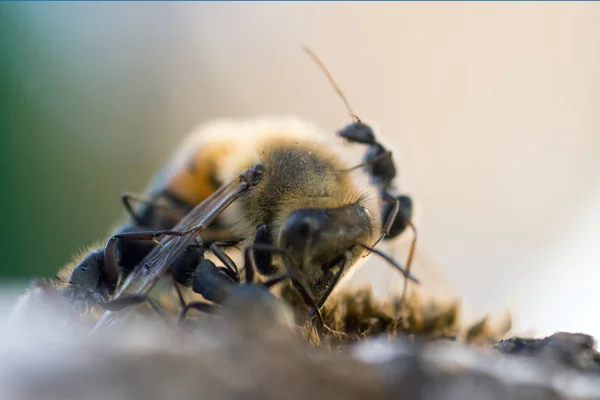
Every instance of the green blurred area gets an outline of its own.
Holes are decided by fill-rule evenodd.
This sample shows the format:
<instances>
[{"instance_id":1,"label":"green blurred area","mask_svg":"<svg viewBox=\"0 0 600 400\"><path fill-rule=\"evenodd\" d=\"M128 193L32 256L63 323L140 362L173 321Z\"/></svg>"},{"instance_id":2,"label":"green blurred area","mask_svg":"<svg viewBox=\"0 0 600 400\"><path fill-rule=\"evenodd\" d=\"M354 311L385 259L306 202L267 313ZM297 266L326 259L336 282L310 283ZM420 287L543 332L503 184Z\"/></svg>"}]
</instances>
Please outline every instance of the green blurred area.
<instances>
[{"instance_id":1,"label":"green blurred area","mask_svg":"<svg viewBox=\"0 0 600 400\"><path fill-rule=\"evenodd\" d=\"M2 227L0 279L26 279L37 276L53 276L58 269L71 260L72 255L97 241L103 242L109 229L121 214L120 193L127 191L138 192L144 188L152 173L161 162L152 151L137 145L141 133L154 136L162 134L160 98L145 95L143 83L127 76L127 68L116 61L117 70L126 71L112 83L93 81L88 85L82 85L83 78L75 76L65 65L79 61L61 59L49 39L35 29L35 20L27 7L18 3L1 3L0 8L0 68L1 100L0 137L2 197Z\"/></svg>"}]
</instances>

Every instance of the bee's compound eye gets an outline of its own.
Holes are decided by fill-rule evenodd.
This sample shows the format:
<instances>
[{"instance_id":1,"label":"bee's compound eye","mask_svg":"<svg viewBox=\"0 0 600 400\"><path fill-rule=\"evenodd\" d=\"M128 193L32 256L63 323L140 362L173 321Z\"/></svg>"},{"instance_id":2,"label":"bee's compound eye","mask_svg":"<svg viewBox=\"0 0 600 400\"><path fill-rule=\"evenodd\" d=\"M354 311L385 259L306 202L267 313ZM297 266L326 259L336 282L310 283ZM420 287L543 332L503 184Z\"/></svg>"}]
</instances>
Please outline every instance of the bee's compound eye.
<instances>
[{"instance_id":1,"label":"bee's compound eye","mask_svg":"<svg viewBox=\"0 0 600 400\"><path fill-rule=\"evenodd\" d=\"M251 186L258 184L262 179L266 170L266 167L264 163L263 163L255 165L252 169L250 183Z\"/></svg>"}]
</instances>

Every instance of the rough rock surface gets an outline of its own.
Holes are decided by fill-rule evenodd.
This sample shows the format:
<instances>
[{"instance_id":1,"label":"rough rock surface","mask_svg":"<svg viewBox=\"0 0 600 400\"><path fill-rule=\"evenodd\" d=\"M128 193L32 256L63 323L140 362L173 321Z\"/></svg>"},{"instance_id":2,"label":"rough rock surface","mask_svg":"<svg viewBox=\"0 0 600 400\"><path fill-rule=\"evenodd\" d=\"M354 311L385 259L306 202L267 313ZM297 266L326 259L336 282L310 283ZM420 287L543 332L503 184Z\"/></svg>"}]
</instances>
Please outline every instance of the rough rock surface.
<instances>
[{"instance_id":1,"label":"rough rock surface","mask_svg":"<svg viewBox=\"0 0 600 400\"><path fill-rule=\"evenodd\" d=\"M253 313L243 307L231 310L228 318L202 317L195 330L185 333L153 318L137 320L120 329L108 330L90 337L85 326L69 325L52 313L27 314L30 318L12 319L2 330L0 345L0 398L16 400L44 399L53 400L90 399L94 400L123 399L350 399L422 399L426 400L535 399L568 399L577 400L600 399L600 377L597 370L598 358L592 338L586 335L562 333L541 339L512 338L491 346L480 347L450 340L422 340L417 337L370 336L365 340L348 343L336 351L309 342L283 318L273 318L273 313ZM235 315L244 310L244 318Z\"/></svg>"}]
</instances>

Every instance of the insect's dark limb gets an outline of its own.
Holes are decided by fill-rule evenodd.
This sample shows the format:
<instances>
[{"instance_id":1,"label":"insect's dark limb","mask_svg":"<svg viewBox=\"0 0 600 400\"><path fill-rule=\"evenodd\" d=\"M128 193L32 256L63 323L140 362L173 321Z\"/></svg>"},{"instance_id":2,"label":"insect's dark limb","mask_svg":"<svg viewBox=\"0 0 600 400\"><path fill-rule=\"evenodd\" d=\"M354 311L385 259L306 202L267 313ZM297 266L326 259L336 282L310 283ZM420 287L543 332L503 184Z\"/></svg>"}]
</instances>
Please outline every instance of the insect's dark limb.
<instances>
[{"instance_id":1,"label":"insect's dark limb","mask_svg":"<svg viewBox=\"0 0 600 400\"><path fill-rule=\"evenodd\" d=\"M317 305L319 309L321 309L337 285L341 279L346 268L352 252L347 251L343 256L342 254L341 259L334 264L335 265L339 263L341 264L339 270L336 275L333 282L327 289L322 297L319 301Z\"/></svg>"},{"instance_id":2,"label":"insect's dark limb","mask_svg":"<svg viewBox=\"0 0 600 400\"><path fill-rule=\"evenodd\" d=\"M193 277L198 263L204 260L204 247L202 242L198 238L194 243L190 244L175 260L171 265L170 270L172 276L175 281L187 287L189 287L192 283Z\"/></svg>"},{"instance_id":3,"label":"insect's dark limb","mask_svg":"<svg viewBox=\"0 0 600 400\"><path fill-rule=\"evenodd\" d=\"M233 239L229 240L218 240L211 243L211 244L215 243L217 246L222 247L226 247L224 248L230 247L234 247L239 245L242 241L242 239Z\"/></svg>"},{"instance_id":4,"label":"insect's dark limb","mask_svg":"<svg viewBox=\"0 0 600 400\"><path fill-rule=\"evenodd\" d=\"M197 264L192 283L192 290L201 295L206 299L212 302L221 304L226 300L229 293L233 286L239 283L229 275L226 268L216 266L212 261L206 259Z\"/></svg>"},{"instance_id":5,"label":"insect's dark limb","mask_svg":"<svg viewBox=\"0 0 600 400\"><path fill-rule=\"evenodd\" d=\"M220 310L219 306L207 303L201 302L191 302L184 306L180 314L179 319L179 324L182 324L187 316L190 310L194 309L202 312L210 314L215 315L219 314Z\"/></svg>"},{"instance_id":6,"label":"insect's dark limb","mask_svg":"<svg viewBox=\"0 0 600 400\"><path fill-rule=\"evenodd\" d=\"M237 266L233 260L229 257L221 247L220 242L213 242L210 246L211 251L224 265L228 272L228 274L233 280L239 281L239 270Z\"/></svg>"},{"instance_id":7,"label":"insect's dark limb","mask_svg":"<svg viewBox=\"0 0 600 400\"><path fill-rule=\"evenodd\" d=\"M412 239L406 263L406 267L407 273L410 273L413 258L416 247L417 237L417 232L416 228L413 223L409 220L407 222L408 226L412 229L413 233L413 239ZM407 290L408 280L404 280L403 291L401 301L405 301L404 300Z\"/></svg>"},{"instance_id":8,"label":"insect's dark limb","mask_svg":"<svg viewBox=\"0 0 600 400\"><path fill-rule=\"evenodd\" d=\"M139 225L146 225L146 221L143 221L141 217L137 215L133 207L131 202L135 201L139 203L144 204L150 207L155 207L152 201L145 199L133 194L129 193L122 193L121 198L122 202L125 209L132 219Z\"/></svg>"},{"instance_id":9,"label":"insect's dark limb","mask_svg":"<svg viewBox=\"0 0 600 400\"><path fill-rule=\"evenodd\" d=\"M277 272L277 268L274 266L273 261L272 252L263 250L255 246L253 250L253 256L256 268L261 274L269 276ZM267 225L263 224L258 226L254 241L254 245L263 245L267 246L271 245L269 235L269 230Z\"/></svg>"},{"instance_id":10,"label":"insect's dark limb","mask_svg":"<svg viewBox=\"0 0 600 400\"><path fill-rule=\"evenodd\" d=\"M109 311L119 311L125 308L143 303L148 303L151 307L163 321L169 325L172 323L169 317L165 310L154 300L145 295L134 294L125 296L99 304L103 309Z\"/></svg>"},{"instance_id":11,"label":"insect's dark limb","mask_svg":"<svg viewBox=\"0 0 600 400\"><path fill-rule=\"evenodd\" d=\"M185 299L181 290L178 283L174 273L169 274L171 275L172 284L174 288L181 306L182 308L186 308L186 304Z\"/></svg>"},{"instance_id":12,"label":"insect's dark limb","mask_svg":"<svg viewBox=\"0 0 600 400\"><path fill-rule=\"evenodd\" d=\"M118 257L117 261L120 269L121 276L124 278L128 276L131 272L147 255L155 247L155 243L151 241L146 241L122 240L118 239L116 242L116 249ZM120 226L114 234L120 234L144 231L146 228L140 226L133 221Z\"/></svg>"},{"instance_id":13,"label":"insect's dark limb","mask_svg":"<svg viewBox=\"0 0 600 400\"><path fill-rule=\"evenodd\" d=\"M413 212L413 206L412 199L406 195L401 195L394 197L388 193L384 192L380 195L384 203L382 209L382 221L387 234L384 238L384 240L389 240L395 238L406 230L411 224ZM398 203L398 211L394 214L394 210Z\"/></svg>"},{"instance_id":14,"label":"insect's dark limb","mask_svg":"<svg viewBox=\"0 0 600 400\"><path fill-rule=\"evenodd\" d=\"M385 159L391 159L392 155L392 151L386 151L383 153L378 155L371 159L347 169L346 169L341 172L350 172L357 169L365 167L369 167Z\"/></svg>"},{"instance_id":15,"label":"insect's dark limb","mask_svg":"<svg viewBox=\"0 0 600 400\"><path fill-rule=\"evenodd\" d=\"M163 190L155 198L161 197L166 199L172 204L156 204L156 200L147 199L131 193L124 193L120 196L125 209L131 218L135 221L137 225L144 226L149 225L148 221L149 217L146 210L144 216L138 215L135 211L132 204L133 201L147 206L149 210L157 209L174 210L180 211L183 213L189 212L193 207L173 194L168 190Z\"/></svg>"},{"instance_id":16,"label":"insect's dark limb","mask_svg":"<svg viewBox=\"0 0 600 400\"><path fill-rule=\"evenodd\" d=\"M395 197L386 192L382 192L382 200L388 204L394 204L392 210L388 216L384 229L384 236L394 230L393 234L398 235L408 227L413 231L413 237L410 246L406 262L406 271L409 275L416 248L417 240L417 230L411 220L412 216L412 201L409 196L402 195ZM405 279L403 289L402 300L404 300L408 284L408 280Z\"/></svg>"},{"instance_id":17,"label":"insect's dark limb","mask_svg":"<svg viewBox=\"0 0 600 400\"><path fill-rule=\"evenodd\" d=\"M116 285L119 281L120 275L119 267L117 259L117 241L120 240L145 241L150 241L156 243L158 243L156 239L157 237L156 232L150 231L143 232L128 232L116 234L109 238L105 247L103 278L105 282Z\"/></svg>"},{"instance_id":18,"label":"insect's dark limb","mask_svg":"<svg viewBox=\"0 0 600 400\"><path fill-rule=\"evenodd\" d=\"M394 197L385 191L381 191L381 198L384 204L382 208L382 219L383 223L382 234L372 246L375 247L381 240L391 240L399 235L409 227L413 232L413 239L411 243L409 254L406 264L407 269L409 272L416 247L417 233L416 228L412 222L412 199L406 195L401 195Z\"/></svg>"},{"instance_id":19,"label":"insect's dark limb","mask_svg":"<svg viewBox=\"0 0 600 400\"><path fill-rule=\"evenodd\" d=\"M272 254L278 254L284 257L289 257L288 250L266 243L255 242L246 248L245 253L245 265L252 267L252 271L250 271L251 277L248 276L248 271L246 271L246 280L248 284L254 282L254 278L255 268L265 275L272 275L280 270L272 263ZM256 261L256 253L257 253L266 255L260 260L264 263L268 262L269 266L264 264L261 266L262 270L257 268ZM251 252L254 257L249 256Z\"/></svg>"},{"instance_id":20,"label":"insect's dark limb","mask_svg":"<svg viewBox=\"0 0 600 400\"><path fill-rule=\"evenodd\" d=\"M245 280L246 284L250 284L254 283L255 279L256 269L256 255L257 251L261 253L268 253L269 257L269 262L272 262L272 254L286 254L286 250L273 246L269 244L255 242L251 245L245 248L244 251ZM269 265L268 271L274 271L270 274L278 270L274 267Z\"/></svg>"},{"instance_id":21,"label":"insect's dark limb","mask_svg":"<svg viewBox=\"0 0 600 400\"><path fill-rule=\"evenodd\" d=\"M262 283L266 288L270 288L275 285L285 280L290 279L291 279L291 275L288 273L281 273L270 278L266 281Z\"/></svg>"},{"instance_id":22,"label":"insect's dark limb","mask_svg":"<svg viewBox=\"0 0 600 400\"><path fill-rule=\"evenodd\" d=\"M371 247L372 248L376 247L381 241L385 239L389 232L399 213L400 207L400 201L388 195L385 191L382 196L382 200L387 203L392 202L393 204L391 210L387 216L384 223L381 234ZM370 251L364 255L365 257L369 255Z\"/></svg>"},{"instance_id":23,"label":"insect's dark limb","mask_svg":"<svg viewBox=\"0 0 600 400\"><path fill-rule=\"evenodd\" d=\"M255 260L253 260L252 255L254 251L253 247L249 246L244 249L244 260L245 276L245 280L246 284L252 284L255 279Z\"/></svg>"},{"instance_id":24,"label":"insect's dark limb","mask_svg":"<svg viewBox=\"0 0 600 400\"><path fill-rule=\"evenodd\" d=\"M343 332L339 332L331 328L326 324L318 306L317 305L314 300L314 298L308 286L305 282L294 274L288 271L285 278L289 278L292 282L294 287L299 293L302 297L304 301L312 310L311 314L308 316L312 319L315 315L322 327L331 333L339 336L344 337L347 335Z\"/></svg>"},{"instance_id":25,"label":"insect's dark limb","mask_svg":"<svg viewBox=\"0 0 600 400\"><path fill-rule=\"evenodd\" d=\"M420 283L417 278L411 275L406 269L401 266L389 256L383 252L365 244L361 242L356 242L356 245L360 246L367 250L376 254L382 258L386 261L392 266L398 270L403 274L405 278L409 279L416 283Z\"/></svg>"}]
</instances>

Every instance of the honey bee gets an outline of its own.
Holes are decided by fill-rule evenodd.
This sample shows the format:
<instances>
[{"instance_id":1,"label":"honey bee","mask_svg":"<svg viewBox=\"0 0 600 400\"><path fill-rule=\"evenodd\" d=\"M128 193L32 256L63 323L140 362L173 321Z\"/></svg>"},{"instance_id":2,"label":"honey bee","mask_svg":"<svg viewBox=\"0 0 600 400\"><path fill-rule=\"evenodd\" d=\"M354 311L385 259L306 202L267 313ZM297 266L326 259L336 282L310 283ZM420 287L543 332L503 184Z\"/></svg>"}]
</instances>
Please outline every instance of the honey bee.
<instances>
[{"instance_id":1,"label":"honey bee","mask_svg":"<svg viewBox=\"0 0 600 400\"><path fill-rule=\"evenodd\" d=\"M146 296L157 280L181 257L195 257L185 250L199 237L224 264L229 259L221 247L239 243L250 248L258 273L267 277L286 271L293 273L309 288L311 297L320 309L340 278L365 255L373 253L387 257L373 247L381 240L397 235L411 225L412 203L407 195L395 196L390 193L396 172L391 155L375 138L372 129L357 118L336 136L308 122L292 117L258 117L241 120L219 120L202 125L185 139L172 157L152 179L143 199L126 193L123 197L128 221L117 228L104 247L92 250L77 264L62 271L63 292L74 300L97 303L133 296L140 299ZM364 162L358 166L348 163L341 145L345 140L369 145ZM174 280L188 287L191 283L190 276L174 274ZM411 279L417 281L392 260L387 259ZM370 175L359 174L358 167L364 167ZM285 250L284 256L269 249ZM200 260L191 259L185 262L192 265ZM139 207L132 207L131 200L139 202ZM105 313L104 324L112 318Z\"/></svg>"},{"instance_id":2,"label":"honey bee","mask_svg":"<svg viewBox=\"0 0 600 400\"><path fill-rule=\"evenodd\" d=\"M307 122L291 117L264 117L238 121L217 121L206 124L186 139L170 161L159 173L150 187L149 198L144 207L152 207L154 199L179 199L170 206L199 201L193 210L170 231L150 232L146 240L162 234L176 237L166 237L160 246L153 249L126 280L115 297L146 295L159 275L165 272L197 235L203 240L214 233L214 221L220 238L252 248L252 257L259 273L267 277L286 271L293 273L310 288L310 294L319 309L343 274L368 252L381 253L371 247L387 233L392 222L381 223L379 192L345 160L339 141L343 141ZM225 264L228 258L220 254L219 245L224 241L216 241L210 246ZM215 190L207 197L195 196L208 184ZM117 239L134 237L141 240L141 233L117 234ZM268 247L283 250L286 256L270 251ZM180 279L187 287L191 282ZM195 182L193 178L196 174L200 182Z\"/></svg>"}]
</instances>

